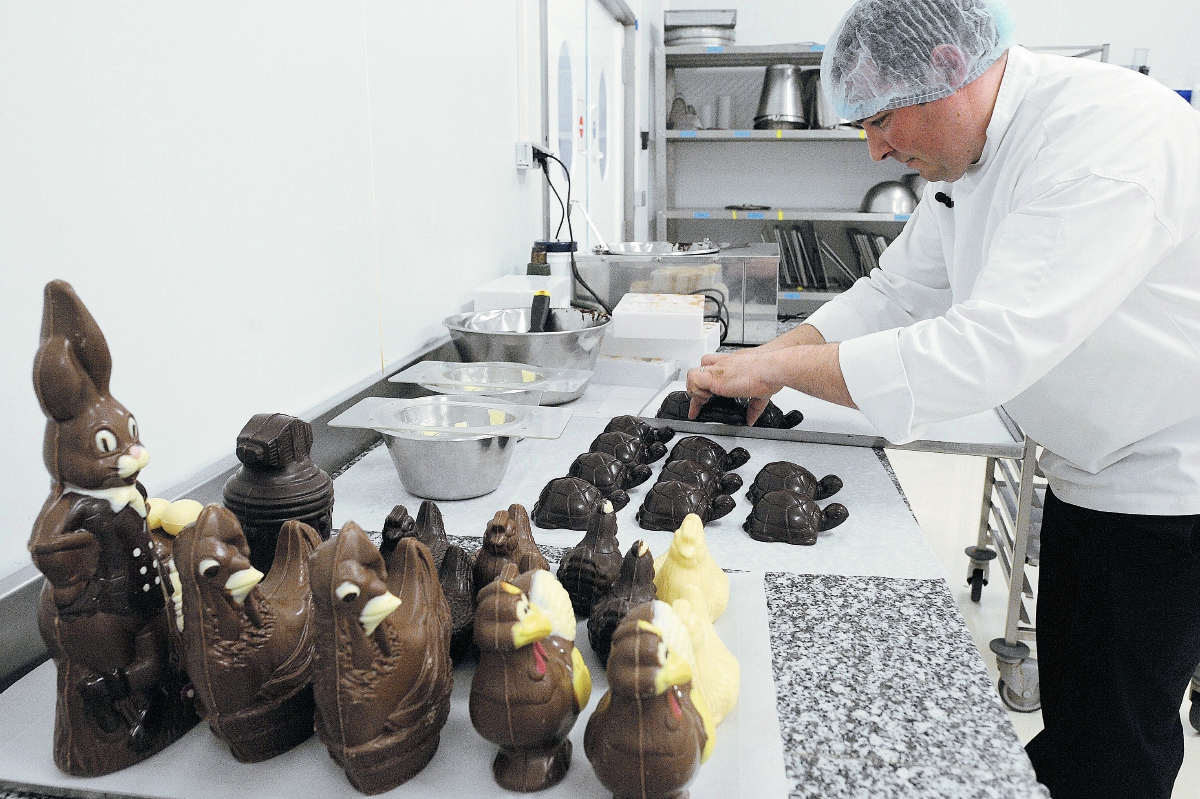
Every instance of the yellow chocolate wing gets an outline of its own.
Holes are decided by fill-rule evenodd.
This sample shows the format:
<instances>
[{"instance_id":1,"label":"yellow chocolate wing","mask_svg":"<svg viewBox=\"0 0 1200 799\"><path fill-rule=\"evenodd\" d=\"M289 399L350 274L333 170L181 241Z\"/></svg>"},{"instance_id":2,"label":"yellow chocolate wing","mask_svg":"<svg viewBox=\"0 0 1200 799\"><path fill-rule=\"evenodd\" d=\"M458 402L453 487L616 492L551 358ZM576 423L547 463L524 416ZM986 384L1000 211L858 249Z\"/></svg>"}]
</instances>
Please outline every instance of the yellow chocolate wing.
<instances>
[{"instance_id":1,"label":"yellow chocolate wing","mask_svg":"<svg viewBox=\"0 0 1200 799\"><path fill-rule=\"evenodd\" d=\"M589 671L578 648L572 648L572 683L579 710L585 709L589 701L592 688L592 683Z\"/></svg>"}]
</instances>

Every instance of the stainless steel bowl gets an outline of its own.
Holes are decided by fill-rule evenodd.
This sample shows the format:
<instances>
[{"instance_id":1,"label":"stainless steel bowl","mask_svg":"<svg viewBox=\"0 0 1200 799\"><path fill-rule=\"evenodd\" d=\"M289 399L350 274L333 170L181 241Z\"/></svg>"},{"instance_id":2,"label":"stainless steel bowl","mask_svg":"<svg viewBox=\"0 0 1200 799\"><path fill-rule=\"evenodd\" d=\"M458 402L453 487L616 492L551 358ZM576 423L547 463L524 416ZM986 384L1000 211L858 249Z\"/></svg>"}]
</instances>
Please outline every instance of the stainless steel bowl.
<instances>
[{"instance_id":1,"label":"stainless steel bowl","mask_svg":"<svg viewBox=\"0 0 1200 799\"><path fill-rule=\"evenodd\" d=\"M530 333L530 312L528 308L513 308L465 313L448 317L443 321L460 356L466 362L498 361L523 363L535 366L593 370L599 355L600 344L610 319L606 313L570 308L553 308L547 323L548 332ZM582 388L561 401L578 398L583 392Z\"/></svg>"},{"instance_id":2,"label":"stainless steel bowl","mask_svg":"<svg viewBox=\"0 0 1200 799\"><path fill-rule=\"evenodd\" d=\"M755 129L801 129L806 127L801 71L795 64L774 64L767 68L754 123Z\"/></svg>"},{"instance_id":3,"label":"stainless steel bowl","mask_svg":"<svg viewBox=\"0 0 1200 799\"><path fill-rule=\"evenodd\" d=\"M865 196L861 206L861 212L880 213L888 213L896 215L911 214L917 205L917 198L909 187L899 181L884 181L872 187Z\"/></svg>"},{"instance_id":4,"label":"stainless steel bowl","mask_svg":"<svg viewBox=\"0 0 1200 799\"><path fill-rule=\"evenodd\" d=\"M385 443L402 484L409 493L422 498L437 500L456 500L481 496L495 490L505 476L518 436L463 435L440 433L393 434L384 432ZM460 407L449 404L450 396L425 397L422 404L404 410L400 415L406 423L427 424L448 427L464 422L472 426L483 426L492 421L486 409Z\"/></svg>"}]
</instances>

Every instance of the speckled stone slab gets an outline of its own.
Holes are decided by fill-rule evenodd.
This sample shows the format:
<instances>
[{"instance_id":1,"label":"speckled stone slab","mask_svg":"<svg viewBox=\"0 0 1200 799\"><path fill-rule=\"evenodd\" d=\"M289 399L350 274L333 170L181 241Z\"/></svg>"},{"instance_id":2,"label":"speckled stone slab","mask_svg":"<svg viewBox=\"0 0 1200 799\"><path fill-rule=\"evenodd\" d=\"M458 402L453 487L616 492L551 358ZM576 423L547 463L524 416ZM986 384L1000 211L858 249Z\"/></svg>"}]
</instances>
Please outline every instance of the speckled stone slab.
<instances>
[{"instance_id":1,"label":"speckled stone slab","mask_svg":"<svg viewBox=\"0 0 1200 799\"><path fill-rule=\"evenodd\" d=\"M1037 780L944 581L768 572L765 577L778 712L792 797L906 797L1049 796Z\"/></svg>"}]
</instances>

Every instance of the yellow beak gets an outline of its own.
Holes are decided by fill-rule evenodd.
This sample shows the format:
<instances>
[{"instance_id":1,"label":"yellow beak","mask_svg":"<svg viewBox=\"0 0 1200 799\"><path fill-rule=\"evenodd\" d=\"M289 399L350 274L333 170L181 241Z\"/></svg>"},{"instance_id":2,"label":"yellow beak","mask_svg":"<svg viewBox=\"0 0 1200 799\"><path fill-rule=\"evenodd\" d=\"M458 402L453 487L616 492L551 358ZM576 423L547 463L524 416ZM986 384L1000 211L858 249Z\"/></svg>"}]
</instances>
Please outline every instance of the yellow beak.
<instances>
[{"instance_id":1,"label":"yellow beak","mask_svg":"<svg viewBox=\"0 0 1200 799\"><path fill-rule=\"evenodd\" d=\"M365 604L360 614L359 620L367 636L372 635L378 625L401 605L401 600L389 591L381 595L374 597Z\"/></svg>"},{"instance_id":2,"label":"yellow beak","mask_svg":"<svg viewBox=\"0 0 1200 799\"><path fill-rule=\"evenodd\" d=\"M229 576L224 586L238 605L243 604L245 598L252 589L257 586L264 576L262 572L253 567L249 567L238 571Z\"/></svg>"},{"instance_id":3,"label":"yellow beak","mask_svg":"<svg viewBox=\"0 0 1200 799\"><path fill-rule=\"evenodd\" d=\"M655 687L656 695L661 694L671 686L683 684L692 681L692 670L690 664L680 655L672 651L668 654L667 661L659 670L655 678Z\"/></svg>"},{"instance_id":4,"label":"yellow beak","mask_svg":"<svg viewBox=\"0 0 1200 799\"><path fill-rule=\"evenodd\" d=\"M553 626L551 621L547 615L535 606L530 605L529 611L523 620L517 622L512 629L514 645L518 649L538 640L545 638L552 632Z\"/></svg>"}]
</instances>

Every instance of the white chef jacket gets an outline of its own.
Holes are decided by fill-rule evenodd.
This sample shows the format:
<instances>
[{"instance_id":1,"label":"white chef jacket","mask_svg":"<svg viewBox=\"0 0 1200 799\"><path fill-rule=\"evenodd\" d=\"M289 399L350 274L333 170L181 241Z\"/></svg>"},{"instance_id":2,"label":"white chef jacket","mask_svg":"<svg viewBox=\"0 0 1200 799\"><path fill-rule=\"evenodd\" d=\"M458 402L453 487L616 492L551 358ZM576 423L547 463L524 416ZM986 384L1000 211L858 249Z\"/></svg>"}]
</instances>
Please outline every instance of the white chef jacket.
<instances>
[{"instance_id":1,"label":"white chef jacket","mask_svg":"<svg viewBox=\"0 0 1200 799\"><path fill-rule=\"evenodd\" d=\"M840 364L851 398L882 434L894 443L919 438L924 426L1002 406L1028 435L1047 449L1040 463L1056 496L1073 504L1104 511L1169 515L1200 513L1200 114L1159 83L1122 67L1011 48L980 160L959 181L931 183L902 233L880 258L881 266L808 319L828 341L840 341ZM936 191L953 197L952 209L932 199Z\"/></svg>"}]
</instances>

